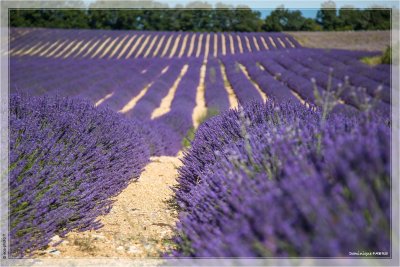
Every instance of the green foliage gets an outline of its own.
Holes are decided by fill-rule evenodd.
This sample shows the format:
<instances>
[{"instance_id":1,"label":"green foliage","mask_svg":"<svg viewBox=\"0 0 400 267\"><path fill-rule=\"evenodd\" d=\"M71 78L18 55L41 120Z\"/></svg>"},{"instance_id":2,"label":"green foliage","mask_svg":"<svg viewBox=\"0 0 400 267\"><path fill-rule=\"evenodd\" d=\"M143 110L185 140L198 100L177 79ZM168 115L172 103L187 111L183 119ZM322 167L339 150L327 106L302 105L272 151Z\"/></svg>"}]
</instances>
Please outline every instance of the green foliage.
<instances>
[{"instance_id":1,"label":"green foliage","mask_svg":"<svg viewBox=\"0 0 400 267\"><path fill-rule=\"evenodd\" d=\"M186 148L190 147L192 141L193 141L195 134L195 128L193 127L191 127L187 133L185 137L182 141L182 144L184 148Z\"/></svg>"},{"instance_id":2,"label":"green foliage","mask_svg":"<svg viewBox=\"0 0 400 267\"><path fill-rule=\"evenodd\" d=\"M273 11L271 13L265 20L263 27L264 30L269 31L312 31L319 30L320 26L312 19L303 17L300 11L298 10L291 11L287 9L285 9L283 5L281 5Z\"/></svg>"},{"instance_id":3,"label":"green foliage","mask_svg":"<svg viewBox=\"0 0 400 267\"><path fill-rule=\"evenodd\" d=\"M374 66L382 63L382 57L380 56L375 56L371 57L365 57L361 58L361 61L366 64L369 65Z\"/></svg>"},{"instance_id":4,"label":"green foliage","mask_svg":"<svg viewBox=\"0 0 400 267\"><path fill-rule=\"evenodd\" d=\"M392 54L394 51L392 53L392 49L389 45L384 52L382 56L364 57L360 60L364 63L373 66L380 64L392 64Z\"/></svg>"},{"instance_id":5,"label":"green foliage","mask_svg":"<svg viewBox=\"0 0 400 267\"><path fill-rule=\"evenodd\" d=\"M329 31L336 30L346 31L353 30L391 30L391 13L390 9L377 6L373 6L366 9L357 9L350 5L343 6L338 11L334 2L329 0L323 3L317 14L317 21L324 29Z\"/></svg>"},{"instance_id":6,"label":"green foliage","mask_svg":"<svg viewBox=\"0 0 400 267\"><path fill-rule=\"evenodd\" d=\"M15 27L32 27L55 28L89 28L88 19L88 14L86 10L82 9L43 9L39 10L29 9L23 9L19 10L10 10L10 26Z\"/></svg>"},{"instance_id":7,"label":"green foliage","mask_svg":"<svg viewBox=\"0 0 400 267\"><path fill-rule=\"evenodd\" d=\"M392 50L390 46L388 46L383 55L381 58L381 63L384 64L392 64Z\"/></svg>"},{"instance_id":8,"label":"green foliage","mask_svg":"<svg viewBox=\"0 0 400 267\"><path fill-rule=\"evenodd\" d=\"M192 2L187 4L184 8L174 9L168 9L168 5L156 2L152 2L154 9L111 9L100 9L102 2L98 1L91 4L88 9L63 9L11 10L10 21L10 26L15 27L70 28L113 29L143 30L156 31L189 31L198 32L211 31L215 32L220 31L254 32L261 31L261 27L263 23L260 12L252 10L246 6L240 6L234 7L218 3L217 6L220 9L213 9L211 5L200 2Z\"/></svg>"},{"instance_id":9,"label":"green foliage","mask_svg":"<svg viewBox=\"0 0 400 267\"><path fill-rule=\"evenodd\" d=\"M338 16L337 18L337 13L336 4L332 1L327 1L322 4L321 8L317 13L317 22L322 26L324 30L329 30L327 31L335 30L340 24Z\"/></svg>"},{"instance_id":10,"label":"green foliage","mask_svg":"<svg viewBox=\"0 0 400 267\"><path fill-rule=\"evenodd\" d=\"M224 31L246 32L269 31L304 31L335 30L391 30L391 13L390 9L376 6L366 9L357 9L351 6L343 6L338 10L335 3L331 1L324 2L315 19L305 18L299 10L286 10L283 5L279 6L265 19L261 19L261 13L246 6L235 6L218 3L214 6L205 2L191 2L184 6L180 5L174 6L180 8L171 8L166 4L155 2L150 2L153 9L119 9L117 3L114 9L101 9L102 1L97 1L90 4L89 8L85 7L80 1L82 9L68 9L70 6L68 1L58 3L65 9L18 9L10 10L10 26L15 27L71 28L114 29L165 31L219 32Z\"/></svg>"},{"instance_id":11,"label":"green foliage","mask_svg":"<svg viewBox=\"0 0 400 267\"><path fill-rule=\"evenodd\" d=\"M194 127L191 127L187 133L185 137L182 141L182 144L184 148L186 148L190 147L191 143L193 140L195 136L196 130ZM199 120L199 124L201 124L210 118L215 116L219 114L219 110L218 109L213 107L209 107L208 109L207 107L207 111Z\"/></svg>"}]
</instances>

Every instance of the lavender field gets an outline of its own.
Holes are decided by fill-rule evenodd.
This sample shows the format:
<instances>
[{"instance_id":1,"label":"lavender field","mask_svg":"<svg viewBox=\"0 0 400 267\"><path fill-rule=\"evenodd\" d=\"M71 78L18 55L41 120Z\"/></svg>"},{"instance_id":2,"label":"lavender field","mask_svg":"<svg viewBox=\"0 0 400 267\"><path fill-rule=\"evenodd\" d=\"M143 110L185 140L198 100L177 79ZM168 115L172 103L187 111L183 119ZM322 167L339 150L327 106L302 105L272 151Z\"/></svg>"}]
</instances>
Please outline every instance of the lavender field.
<instances>
[{"instance_id":1,"label":"lavender field","mask_svg":"<svg viewBox=\"0 0 400 267\"><path fill-rule=\"evenodd\" d=\"M381 51L305 48L291 35L283 33L207 33L11 28L10 39L10 211L11 250L13 257L31 257L33 252L45 249L55 235L62 237L72 231L83 232L102 228L99 216L110 214L115 198L133 181L140 183L140 176L152 157L180 157L182 164L172 200L178 215L171 249L159 252L161 257L346 257L350 251L390 251L390 202L391 66L386 64L370 66L362 62L361 58L382 55Z\"/></svg>"}]
</instances>

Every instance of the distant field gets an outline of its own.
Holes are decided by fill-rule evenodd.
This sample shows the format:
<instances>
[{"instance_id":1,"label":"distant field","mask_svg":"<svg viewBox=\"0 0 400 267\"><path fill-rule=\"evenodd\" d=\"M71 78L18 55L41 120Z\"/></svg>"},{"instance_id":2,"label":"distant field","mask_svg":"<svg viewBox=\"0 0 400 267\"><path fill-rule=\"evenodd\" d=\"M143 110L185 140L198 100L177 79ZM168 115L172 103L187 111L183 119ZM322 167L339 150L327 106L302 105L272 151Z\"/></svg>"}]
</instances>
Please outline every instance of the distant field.
<instances>
[{"instance_id":1,"label":"distant field","mask_svg":"<svg viewBox=\"0 0 400 267\"><path fill-rule=\"evenodd\" d=\"M377 51L381 51L385 49L390 43L390 31L368 31L352 32L286 32L294 37L301 45L305 47L316 48L328 48L345 49L354 50Z\"/></svg>"}]
</instances>

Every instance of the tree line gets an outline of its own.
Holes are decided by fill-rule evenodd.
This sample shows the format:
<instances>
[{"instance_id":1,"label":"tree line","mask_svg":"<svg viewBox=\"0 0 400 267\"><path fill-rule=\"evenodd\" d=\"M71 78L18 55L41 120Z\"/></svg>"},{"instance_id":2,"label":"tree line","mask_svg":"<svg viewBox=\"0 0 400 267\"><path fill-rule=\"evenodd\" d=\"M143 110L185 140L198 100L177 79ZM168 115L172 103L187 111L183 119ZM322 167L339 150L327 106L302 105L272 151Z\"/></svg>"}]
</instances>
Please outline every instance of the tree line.
<instances>
[{"instance_id":1,"label":"tree line","mask_svg":"<svg viewBox=\"0 0 400 267\"><path fill-rule=\"evenodd\" d=\"M278 7L264 19L261 18L261 11L253 10L246 6L232 6L219 3L214 8L206 3L201 3L203 8L197 9L199 2L190 3L185 6L180 6L176 9L168 9L168 5L152 2L153 9L99 9L101 2L97 1L85 8L77 9L18 9L10 10L10 27L72 28L93 29L110 29L117 30L128 29L132 30L181 31L207 31L211 32L224 31L247 32L272 31L315 31L326 30L330 31L341 30L391 30L391 9L385 8L379 8L357 9L350 6L345 6L338 9L333 1L324 2L318 11L316 18L305 18L299 10L286 9L283 5Z\"/></svg>"}]
</instances>

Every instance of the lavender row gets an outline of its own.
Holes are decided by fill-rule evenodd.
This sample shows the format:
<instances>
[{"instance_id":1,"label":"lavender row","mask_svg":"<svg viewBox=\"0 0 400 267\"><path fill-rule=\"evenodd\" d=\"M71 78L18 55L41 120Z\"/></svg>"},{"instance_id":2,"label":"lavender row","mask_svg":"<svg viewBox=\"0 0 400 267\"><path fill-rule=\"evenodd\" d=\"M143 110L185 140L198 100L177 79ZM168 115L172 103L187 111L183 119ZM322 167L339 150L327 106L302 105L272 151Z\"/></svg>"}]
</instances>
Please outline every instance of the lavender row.
<instances>
[{"instance_id":1,"label":"lavender row","mask_svg":"<svg viewBox=\"0 0 400 267\"><path fill-rule=\"evenodd\" d=\"M15 56L26 55L54 57L59 58L81 58L116 59L164 57L168 58L183 57L204 57L207 49L209 57L231 54L254 52L269 50L297 48L301 46L291 36L281 33L193 33L171 32L127 31L90 30L42 29L33 29L27 34L10 42L11 55Z\"/></svg>"},{"instance_id":2,"label":"lavender row","mask_svg":"<svg viewBox=\"0 0 400 267\"><path fill-rule=\"evenodd\" d=\"M348 104L358 109L363 108L362 105L371 98L369 95L356 88L350 86L346 86L346 81L337 79L338 78L333 77L333 69L328 70L328 73L322 72L316 69L311 70L298 63L287 56L281 55L274 57L274 61L278 64L291 71L296 75L299 75L310 80L314 79L317 85L326 90L331 90L336 93L337 97L341 98ZM371 108L376 109L388 114L390 113L390 106L380 101L376 101L378 102Z\"/></svg>"},{"instance_id":3,"label":"lavender row","mask_svg":"<svg viewBox=\"0 0 400 267\"><path fill-rule=\"evenodd\" d=\"M152 112L158 107L159 107L163 98L168 94L169 90L173 85L179 76L181 72L184 65L182 61L177 60L172 62L169 66L167 71L160 76L148 89L145 95L136 104L133 109L130 110L125 114L129 117L133 116L138 119L143 120L150 120Z\"/></svg>"},{"instance_id":4,"label":"lavender row","mask_svg":"<svg viewBox=\"0 0 400 267\"><path fill-rule=\"evenodd\" d=\"M364 87L368 89L368 93L372 96L374 95L376 89L381 85L383 86L383 90L381 94L382 98L385 102L390 103L390 72L382 72L376 69L368 67L361 63L356 66L348 66L346 61L339 61L337 57L339 57L341 53L338 53L333 55L330 53L325 53L321 54L314 50L310 50L309 54L310 58L307 60L304 59L304 55L297 54L298 60L306 64L314 69L327 69L330 65L335 71L335 75L342 79L346 76L350 77L350 82L355 86L360 86ZM357 62L357 58L353 58L352 60Z\"/></svg>"},{"instance_id":5,"label":"lavender row","mask_svg":"<svg viewBox=\"0 0 400 267\"><path fill-rule=\"evenodd\" d=\"M149 142L156 141L157 136L143 135L148 131L145 123L124 119L108 109L96 108L89 102L77 99L54 97L35 97L12 93L10 104L10 230L11 254L15 257L21 257L46 246L54 235L63 235L72 230L82 231L102 227L97 217L109 212L112 202L109 198L116 195L141 173L151 154Z\"/></svg>"},{"instance_id":6,"label":"lavender row","mask_svg":"<svg viewBox=\"0 0 400 267\"><path fill-rule=\"evenodd\" d=\"M265 105L253 104L211 119L200 127L190 150L183 160L184 166L180 169L179 186L175 193L181 210L176 239L177 247L170 255L182 257L345 257L351 250L359 251L390 250L390 129L386 124L384 118L354 114L355 118L351 119L341 115L330 116L324 124L320 110L309 109L301 105L269 103Z\"/></svg>"},{"instance_id":7,"label":"lavender row","mask_svg":"<svg viewBox=\"0 0 400 267\"><path fill-rule=\"evenodd\" d=\"M154 60L149 67L139 73L132 72L128 77L128 80L120 85L112 91L113 95L109 98L105 100L102 104L108 106L112 109L117 111L122 110L125 105L129 102L129 100L138 95L145 87L158 78L162 75L162 71L167 67L169 63L165 61ZM95 91L96 89L92 90Z\"/></svg>"},{"instance_id":8,"label":"lavender row","mask_svg":"<svg viewBox=\"0 0 400 267\"><path fill-rule=\"evenodd\" d=\"M173 100L171 104L171 110L164 115L156 119L155 123L169 129L164 132L164 138L172 140L171 145L168 150L167 155L176 155L182 147L182 141L187 136L190 129L193 128L193 119L192 117L193 111L196 105L196 96L200 78L201 60L190 60L188 63L188 70L182 78L178 86Z\"/></svg>"},{"instance_id":9,"label":"lavender row","mask_svg":"<svg viewBox=\"0 0 400 267\"><path fill-rule=\"evenodd\" d=\"M272 58L268 57L259 58L259 62L268 74L273 76L277 79L281 81L289 88L297 93L301 98L307 102L312 104L316 104L313 89L310 80L298 75L293 75L293 73L289 71L281 65L275 63ZM323 89L321 87L317 87L319 93L322 94Z\"/></svg>"},{"instance_id":10,"label":"lavender row","mask_svg":"<svg viewBox=\"0 0 400 267\"><path fill-rule=\"evenodd\" d=\"M343 85L344 91L339 94L346 102L354 107L359 108L367 103L384 113L390 113L390 106L382 101L377 100L387 93L387 88L382 88L380 95L376 96L367 90L365 94L359 84L350 82L361 78L349 79L350 83L344 87L346 81L345 77L347 76L344 71L335 69L330 68L329 65L323 65L317 62L313 65L307 57L314 56L314 49L297 49L292 50L273 52L266 54L255 53L247 56L242 55L231 57L230 58L246 65L246 67L258 72L263 79L265 79L259 70L251 65L257 65L259 69L265 70L265 76L273 76L275 80L282 82L284 87L288 87L296 93L307 102L315 104L314 87L310 80L315 78L317 83L317 88L320 95L324 94L328 87L329 76L332 75L330 88L331 87L333 91L337 89L337 85ZM352 108L346 105L336 106L337 109L342 109L351 112ZM258 85L264 83L258 78ZM320 54L320 58L324 57L324 54ZM305 59L299 60L300 56ZM386 79L390 78L389 74ZM261 88L265 88L264 84ZM269 81L275 83L274 81Z\"/></svg>"},{"instance_id":11,"label":"lavender row","mask_svg":"<svg viewBox=\"0 0 400 267\"><path fill-rule=\"evenodd\" d=\"M228 96L225 87L221 72L221 68L219 63L217 59L212 59L207 62L205 81L205 101L208 108L215 109L222 111L229 109L230 105Z\"/></svg>"},{"instance_id":12,"label":"lavender row","mask_svg":"<svg viewBox=\"0 0 400 267\"><path fill-rule=\"evenodd\" d=\"M97 83L104 82L106 78L113 81L116 84L125 81L135 75L140 75L147 62L138 62L134 64L127 65L114 62L97 62L85 60L71 60L67 61L59 60L28 57L17 59L11 57L10 67L11 71L10 86L12 90L18 89L22 89L32 94L41 94L52 91L58 91L57 94L70 95L74 95L80 93L84 90L88 89Z\"/></svg>"},{"instance_id":13,"label":"lavender row","mask_svg":"<svg viewBox=\"0 0 400 267\"><path fill-rule=\"evenodd\" d=\"M224 66L226 73L227 78L234 90L239 102L243 104L244 103L253 100L263 101L262 100L261 96L255 87L242 71L239 64L235 60L235 58L227 57L223 57L221 60Z\"/></svg>"},{"instance_id":14,"label":"lavender row","mask_svg":"<svg viewBox=\"0 0 400 267\"><path fill-rule=\"evenodd\" d=\"M255 63L255 59L252 57L246 57L238 61L245 67L249 74L250 78L254 80L266 94L269 98L273 99L278 102L291 101L289 102L298 103L299 101L291 92L289 88L279 81L273 76L269 73L264 71Z\"/></svg>"}]
</instances>

